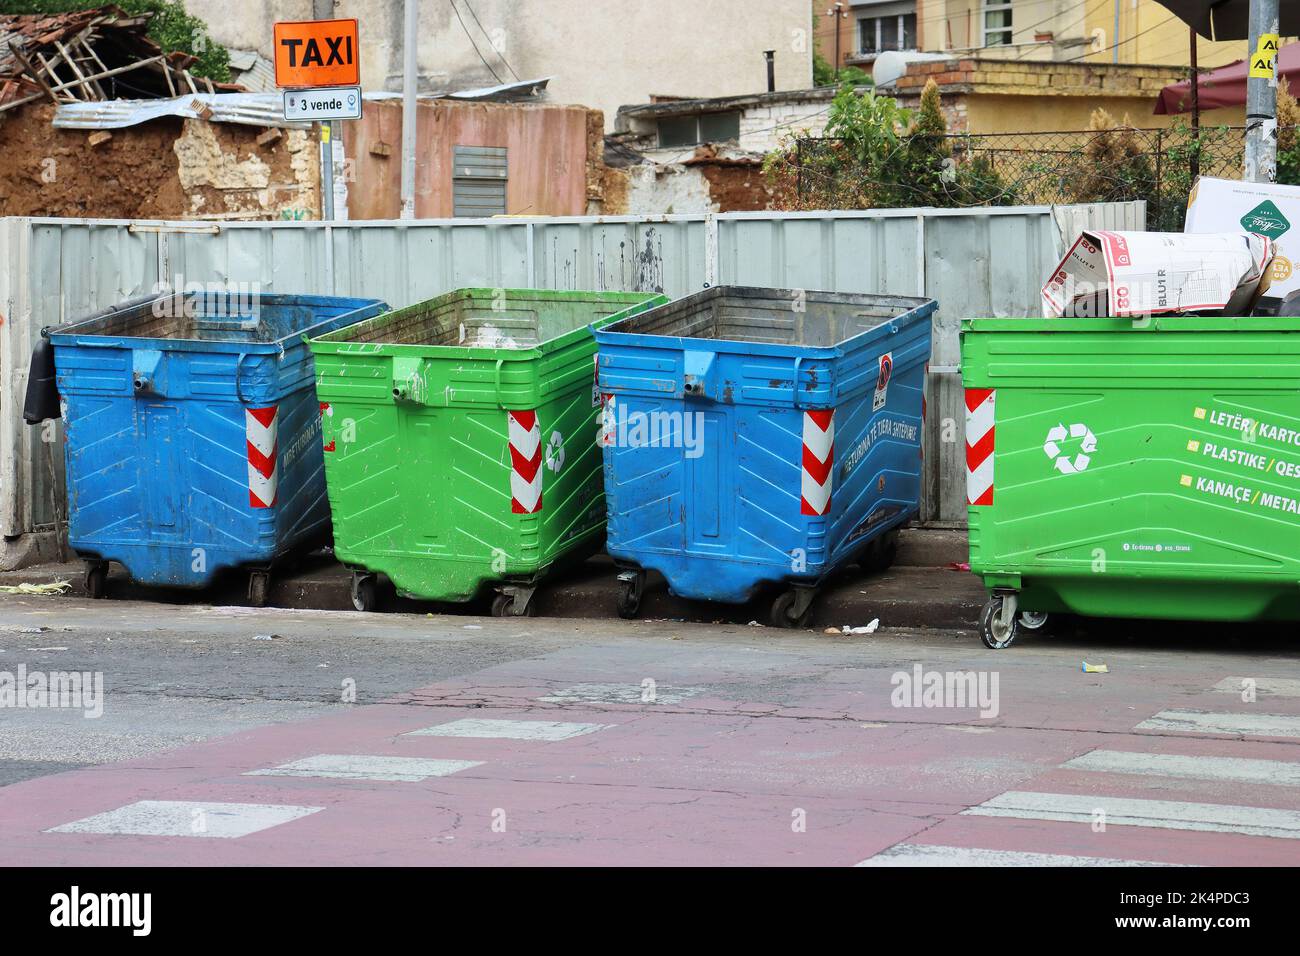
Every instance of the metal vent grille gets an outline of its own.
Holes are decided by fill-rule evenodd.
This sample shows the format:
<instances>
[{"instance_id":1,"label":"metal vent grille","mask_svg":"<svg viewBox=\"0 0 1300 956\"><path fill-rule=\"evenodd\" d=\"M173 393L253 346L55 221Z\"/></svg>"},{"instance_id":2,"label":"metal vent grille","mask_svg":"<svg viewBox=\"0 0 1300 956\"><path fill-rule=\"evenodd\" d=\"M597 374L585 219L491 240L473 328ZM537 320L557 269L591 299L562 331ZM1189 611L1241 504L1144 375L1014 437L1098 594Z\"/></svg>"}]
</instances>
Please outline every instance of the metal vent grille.
<instances>
[{"instance_id":1,"label":"metal vent grille","mask_svg":"<svg viewBox=\"0 0 1300 956\"><path fill-rule=\"evenodd\" d=\"M507 148L500 147L455 146L453 152L453 215L457 217L484 217L506 213L507 161Z\"/></svg>"}]
</instances>

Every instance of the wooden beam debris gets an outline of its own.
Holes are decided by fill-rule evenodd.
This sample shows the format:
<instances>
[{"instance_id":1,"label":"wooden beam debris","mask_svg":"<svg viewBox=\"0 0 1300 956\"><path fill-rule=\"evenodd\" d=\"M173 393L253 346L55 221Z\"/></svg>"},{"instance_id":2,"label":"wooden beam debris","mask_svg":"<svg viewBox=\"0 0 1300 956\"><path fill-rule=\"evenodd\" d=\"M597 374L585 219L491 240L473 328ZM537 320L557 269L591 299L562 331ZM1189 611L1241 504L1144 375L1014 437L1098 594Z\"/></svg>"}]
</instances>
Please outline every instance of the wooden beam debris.
<instances>
[{"instance_id":1,"label":"wooden beam debris","mask_svg":"<svg viewBox=\"0 0 1300 956\"><path fill-rule=\"evenodd\" d=\"M47 95L55 102L59 102L57 94L80 85L80 81L63 82L53 86L48 83L15 51L15 55L34 77L42 88L42 93L30 95L21 99L9 101L0 105L0 113L20 105L39 99ZM113 69L85 76L85 81L100 80L136 70L164 60L163 54Z\"/></svg>"}]
</instances>

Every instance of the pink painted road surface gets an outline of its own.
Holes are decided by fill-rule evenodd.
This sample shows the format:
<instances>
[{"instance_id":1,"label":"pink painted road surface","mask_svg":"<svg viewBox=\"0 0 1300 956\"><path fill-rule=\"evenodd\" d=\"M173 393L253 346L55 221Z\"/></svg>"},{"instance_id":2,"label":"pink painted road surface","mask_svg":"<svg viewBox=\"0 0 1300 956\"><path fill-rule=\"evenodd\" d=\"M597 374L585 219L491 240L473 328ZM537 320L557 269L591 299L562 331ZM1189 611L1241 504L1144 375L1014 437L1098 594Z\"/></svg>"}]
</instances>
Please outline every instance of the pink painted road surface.
<instances>
[{"instance_id":1,"label":"pink painted road surface","mask_svg":"<svg viewBox=\"0 0 1300 956\"><path fill-rule=\"evenodd\" d=\"M113 673L172 666L185 634L212 631L175 686L257 667L261 688L235 687L233 697L281 694L305 665L292 655L329 649L331 681L365 662L334 663L348 654L404 661L374 703L339 704L135 757L41 775L0 788L0 839L6 865L722 864L907 865L915 863L1281 865L1300 864L1300 680L1294 652L1267 641L1228 652L1209 646L1105 643L1105 635L1036 638L1003 653L985 652L970 634L888 631L853 639L743 627L418 618L346 614L343 630L368 632L360 649L309 617L210 612L206 622L140 610L142 625L114 624L116 663L102 663L95 608L70 605L62 616L70 631L38 638L62 653L0 633L0 667L61 653L104 669L110 686L103 721L113 719ZM978 707L899 706L893 682L919 662L923 674L969 672L998 680L997 714L981 717ZM488 653L481 667L421 664L421 655L436 645L457 661ZM6 622L31 622L30 603L7 606ZM1084 656L1107 661L1110 674L1080 673ZM259 647L248 637L263 629L278 636ZM148 695L144 681L121 694Z\"/></svg>"}]
</instances>

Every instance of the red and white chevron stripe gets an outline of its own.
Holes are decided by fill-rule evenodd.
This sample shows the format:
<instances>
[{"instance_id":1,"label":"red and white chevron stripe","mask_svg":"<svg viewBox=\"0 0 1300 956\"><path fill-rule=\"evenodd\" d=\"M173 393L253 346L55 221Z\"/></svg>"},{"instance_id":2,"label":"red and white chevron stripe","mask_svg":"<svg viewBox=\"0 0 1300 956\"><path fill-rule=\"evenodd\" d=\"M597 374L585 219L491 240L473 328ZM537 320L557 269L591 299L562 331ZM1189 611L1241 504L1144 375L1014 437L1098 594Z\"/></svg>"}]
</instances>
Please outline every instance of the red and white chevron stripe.
<instances>
[{"instance_id":1,"label":"red and white chevron stripe","mask_svg":"<svg viewBox=\"0 0 1300 956\"><path fill-rule=\"evenodd\" d=\"M319 403L320 408L319 417L322 422L325 416L333 417L334 412L330 403L324 402ZM332 438L328 443L323 445L323 451L328 453L336 451L336 441Z\"/></svg>"},{"instance_id":2,"label":"red and white chevron stripe","mask_svg":"<svg viewBox=\"0 0 1300 956\"><path fill-rule=\"evenodd\" d=\"M966 412L966 447L968 504L975 506L993 505L994 491L995 390L969 388L965 390Z\"/></svg>"},{"instance_id":3,"label":"red and white chevron stripe","mask_svg":"<svg viewBox=\"0 0 1300 956\"><path fill-rule=\"evenodd\" d=\"M253 508L269 508L276 504L278 484L278 429L277 406L246 409L246 447L248 470L249 504Z\"/></svg>"},{"instance_id":4,"label":"red and white chevron stripe","mask_svg":"<svg viewBox=\"0 0 1300 956\"><path fill-rule=\"evenodd\" d=\"M540 436L540 428L535 411L507 411L508 423L509 447L512 467L511 474L512 514L531 514L540 512L542 505L542 450Z\"/></svg>"},{"instance_id":5,"label":"red and white chevron stripe","mask_svg":"<svg viewBox=\"0 0 1300 956\"><path fill-rule=\"evenodd\" d=\"M801 515L821 516L827 514L830 509L833 481L834 443L834 409L805 411L803 422L801 497Z\"/></svg>"},{"instance_id":6,"label":"red and white chevron stripe","mask_svg":"<svg viewBox=\"0 0 1300 956\"><path fill-rule=\"evenodd\" d=\"M601 396L601 420L600 441L602 446L611 446L615 444L617 428L617 418L616 395L604 392Z\"/></svg>"}]
</instances>

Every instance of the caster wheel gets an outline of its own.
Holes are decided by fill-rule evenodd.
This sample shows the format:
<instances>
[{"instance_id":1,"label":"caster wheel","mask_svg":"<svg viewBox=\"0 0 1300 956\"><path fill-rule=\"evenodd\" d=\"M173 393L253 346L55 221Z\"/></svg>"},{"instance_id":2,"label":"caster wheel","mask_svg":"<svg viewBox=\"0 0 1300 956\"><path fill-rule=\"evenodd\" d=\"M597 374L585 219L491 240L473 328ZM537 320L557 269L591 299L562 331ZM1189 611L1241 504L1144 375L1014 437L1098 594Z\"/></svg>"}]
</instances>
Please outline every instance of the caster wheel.
<instances>
[{"instance_id":1,"label":"caster wheel","mask_svg":"<svg viewBox=\"0 0 1300 956\"><path fill-rule=\"evenodd\" d=\"M496 617L524 616L531 617L535 615L535 609L531 601L526 605L521 613L517 608L515 595L499 593L494 596L491 606L491 616Z\"/></svg>"},{"instance_id":2,"label":"caster wheel","mask_svg":"<svg viewBox=\"0 0 1300 956\"><path fill-rule=\"evenodd\" d=\"M889 533L876 541L869 547L868 552L862 563L863 570L870 574L878 574L888 570L896 561L898 546L898 531Z\"/></svg>"},{"instance_id":3,"label":"caster wheel","mask_svg":"<svg viewBox=\"0 0 1300 956\"><path fill-rule=\"evenodd\" d=\"M1020 621L1014 618L1010 625L1005 625L1001 619L1004 600L1001 596L995 596L988 601L982 610L979 621L979 631L982 642L990 649L1004 649L1013 643L1018 633Z\"/></svg>"},{"instance_id":4,"label":"caster wheel","mask_svg":"<svg viewBox=\"0 0 1300 956\"><path fill-rule=\"evenodd\" d=\"M792 629L804 627L810 615L811 605L801 614L796 617L793 612L797 596L795 590L789 590L781 593L774 599L770 614L770 622L773 626Z\"/></svg>"},{"instance_id":5,"label":"caster wheel","mask_svg":"<svg viewBox=\"0 0 1300 956\"><path fill-rule=\"evenodd\" d=\"M1045 627L1049 620L1049 616L1048 612L1025 611L1019 614L1019 625L1029 631L1037 631Z\"/></svg>"},{"instance_id":6,"label":"caster wheel","mask_svg":"<svg viewBox=\"0 0 1300 956\"><path fill-rule=\"evenodd\" d=\"M623 582L624 586L619 596L617 606L617 612L620 618L627 619L635 619L640 615L643 588L641 575L637 575L633 580Z\"/></svg>"},{"instance_id":7,"label":"caster wheel","mask_svg":"<svg viewBox=\"0 0 1300 956\"><path fill-rule=\"evenodd\" d=\"M353 606L356 610L369 612L377 609L378 602L377 597L377 581L374 575L354 575L352 580L351 599Z\"/></svg>"},{"instance_id":8,"label":"caster wheel","mask_svg":"<svg viewBox=\"0 0 1300 956\"><path fill-rule=\"evenodd\" d=\"M102 599L106 597L108 568L107 562L95 562L87 565L85 580L85 585L88 593L94 599Z\"/></svg>"},{"instance_id":9,"label":"caster wheel","mask_svg":"<svg viewBox=\"0 0 1300 956\"><path fill-rule=\"evenodd\" d=\"M269 595L271 576L268 571L252 571L249 576L248 595L248 601L252 607L265 607Z\"/></svg>"}]
</instances>

